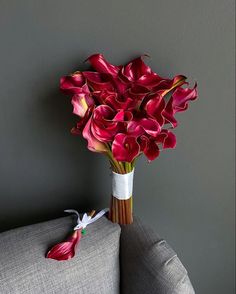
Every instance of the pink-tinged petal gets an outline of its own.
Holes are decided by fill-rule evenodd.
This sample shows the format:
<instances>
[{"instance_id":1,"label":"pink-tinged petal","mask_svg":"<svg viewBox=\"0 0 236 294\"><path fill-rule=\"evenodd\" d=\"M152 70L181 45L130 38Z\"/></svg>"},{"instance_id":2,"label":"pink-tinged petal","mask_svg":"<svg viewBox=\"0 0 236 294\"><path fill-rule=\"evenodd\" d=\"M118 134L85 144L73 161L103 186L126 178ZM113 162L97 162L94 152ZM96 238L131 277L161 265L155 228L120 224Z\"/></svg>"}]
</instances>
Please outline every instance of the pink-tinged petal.
<instances>
[{"instance_id":1,"label":"pink-tinged petal","mask_svg":"<svg viewBox=\"0 0 236 294\"><path fill-rule=\"evenodd\" d=\"M75 254L75 249L81 238L81 230L76 230L73 234L67 241L57 244L47 253L46 258L55 259L53 260L62 261L67 260L73 258Z\"/></svg>"},{"instance_id":2,"label":"pink-tinged petal","mask_svg":"<svg viewBox=\"0 0 236 294\"><path fill-rule=\"evenodd\" d=\"M94 101L91 97L90 95L78 94L77 94L72 97L72 101L71 102L73 106L73 113L81 117L85 117L84 116L87 110L90 106L94 105Z\"/></svg>"},{"instance_id":3,"label":"pink-tinged petal","mask_svg":"<svg viewBox=\"0 0 236 294\"><path fill-rule=\"evenodd\" d=\"M184 111L188 108L188 102L192 100L192 101L196 99L198 95L197 90L197 84L195 84L195 85L192 89L190 88L184 88L180 87L176 89L172 95L173 99L173 101L172 105L175 112L179 112Z\"/></svg>"},{"instance_id":4,"label":"pink-tinged petal","mask_svg":"<svg viewBox=\"0 0 236 294\"><path fill-rule=\"evenodd\" d=\"M165 102L163 98L160 95L156 94L151 96L150 95L151 99L146 103L145 108L145 109L148 115L156 120L159 124L161 127L164 123L164 119L162 113L165 107Z\"/></svg>"},{"instance_id":5,"label":"pink-tinged petal","mask_svg":"<svg viewBox=\"0 0 236 294\"><path fill-rule=\"evenodd\" d=\"M90 118L87 122L83 130L82 134L85 139L87 139L88 144L87 147L90 151L97 152L107 152L107 150L106 145L95 138L91 131L91 122L92 118Z\"/></svg>"},{"instance_id":6,"label":"pink-tinged petal","mask_svg":"<svg viewBox=\"0 0 236 294\"><path fill-rule=\"evenodd\" d=\"M138 143L136 138L131 136L127 136L126 134L120 133L115 136L112 146L112 152L115 159L119 161L126 162L131 162L135 159L134 158L138 156L140 152L140 147Z\"/></svg>"},{"instance_id":7,"label":"pink-tinged petal","mask_svg":"<svg viewBox=\"0 0 236 294\"><path fill-rule=\"evenodd\" d=\"M105 73L109 74L113 76L115 76L118 74L119 68L120 67L111 64L106 60L102 54L95 54L93 55L92 55L87 59L90 63L93 68L97 71L101 73Z\"/></svg>"},{"instance_id":8,"label":"pink-tinged petal","mask_svg":"<svg viewBox=\"0 0 236 294\"><path fill-rule=\"evenodd\" d=\"M88 94L90 93L89 89L81 72L77 72L71 75L62 77L60 80L60 90L65 93L70 95L71 94Z\"/></svg>"}]
</instances>

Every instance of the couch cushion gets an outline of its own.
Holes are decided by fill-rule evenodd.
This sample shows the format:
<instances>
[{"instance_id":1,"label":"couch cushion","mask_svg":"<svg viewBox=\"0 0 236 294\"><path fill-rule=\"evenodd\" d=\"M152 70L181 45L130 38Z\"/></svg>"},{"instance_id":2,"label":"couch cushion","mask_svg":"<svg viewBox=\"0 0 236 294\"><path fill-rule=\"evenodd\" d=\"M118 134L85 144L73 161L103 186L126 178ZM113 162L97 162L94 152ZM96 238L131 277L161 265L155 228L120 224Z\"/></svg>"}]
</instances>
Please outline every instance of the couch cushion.
<instances>
[{"instance_id":1,"label":"couch cushion","mask_svg":"<svg viewBox=\"0 0 236 294\"><path fill-rule=\"evenodd\" d=\"M193 294L195 293L190 281L186 270L174 251L168 244L167 242L158 236L158 234L145 225L136 217L133 224L128 226L122 226L121 239L121 250L120 254L121 258L121 294Z\"/></svg>"},{"instance_id":2,"label":"couch cushion","mask_svg":"<svg viewBox=\"0 0 236 294\"><path fill-rule=\"evenodd\" d=\"M44 258L47 251L52 245L65 239L75 224L75 219L71 216L62 218L16 229L0 234L0 293L3 294L33 294L52 293L61 294L65 293L88 294L119 294L119 249L120 227L112 223L103 217L93 224L89 225L81 240L75 257L68 261L62 262Z\"/></svg>"}]
</instances>

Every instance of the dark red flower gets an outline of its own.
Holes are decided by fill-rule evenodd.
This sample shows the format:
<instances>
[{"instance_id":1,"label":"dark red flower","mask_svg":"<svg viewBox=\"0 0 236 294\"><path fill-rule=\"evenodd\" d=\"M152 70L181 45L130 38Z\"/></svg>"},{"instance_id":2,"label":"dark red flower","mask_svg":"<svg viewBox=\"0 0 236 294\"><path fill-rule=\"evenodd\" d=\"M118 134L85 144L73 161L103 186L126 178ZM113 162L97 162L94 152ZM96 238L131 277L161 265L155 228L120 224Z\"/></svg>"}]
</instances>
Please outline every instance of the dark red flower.
<instances>
[{"instance_id":1,"label":"dark red flower","mask_svg":"<svg viewBox=\"0 0 236 294\"><path fill-rule=\"evenodd\" d=\"M151 161L155 159L159 156L160 152L160 150L170 148L175 148L176 144L176 138L174 134L171 131L167 130L163 130L156 136L158 137L154 138L150 136L143 135L139 138L139 142L141 149L141 151L145 154L149 161Z\"/></svg>"},{"instance_id":2,"label":"dark red flower","mask_svg":"<svg viewBox=\"0 0 236 294\"><path fill-rule=\"evenodd\" d=\"M47 253L46 258L54 259L60 261L68 260L69 259L73 258L75 254L75 249L81 238L81 228L80 230L76 230L71 237L69 237L67 241L57 244Z\"/></svg>"},{"instance_id":3,"label":"dark red flower","mask_svg":"<svg viewBox=\"0 0 236 294\"><path fill-rule=\"evenodd\" d=\"M90 92L85 79L82 73L80 72L75 72L74 74L62 77L60 80L60 89L65 93L70 95L79 94L89 94Z\"/></svg>"},{"instance_id":4,"label":"dark red flower","mask_svg":"<svg viewBox=\"0 0 236 294\"><path fill-rule=\"evenodd\" d=\"M138 156L140 152L140 147L137 141L137 137L127 135L122 133L118 133L115 137L113 142L112 145L112 152L115 159L119 161L126 162L131 162L135 159L134 158Z\"/></svg>"},{"instance_id":5,"label":"dark red flower","mask_svg":"<svg viewBox=\"0 0 236 294\"><path fill-rule=\"evenodd\" d=\"M138 137L146 133L147 134L154 137L157 137L161 130L161 128L157 121L153 119L149 118L142 118L138 120L133 120L129 122L127 126L127 133L137 138Z\"/></svg>"},{"instance_id":6,"label":"dark red flower","mask_svg":"<svg viewBox=\"0 0 236 294\"><path fill-rule=\"evenodd\" d=\"M174 116L176 114L175 113L187 110L188 106L188 102L196 99L198 94L197 91L197 86L195 83L195 85L192 89L190 88L186 88L180 87L176 89L173 93L164 110L162 113L166 123L171 123L172 127L176 127L178 123Z\"/></svg>"},{"instance_id":7,"label":"dark red flower","mask_svg":"<svg viewBox=\"0 0 236 294\"><path fill-rule=\"evenodd\" d=\"M107 142L105 143L112 141L112 140L117 132L118 134L119 128L119 121L115 118L117 113L110 107L107 105L99 105L94 110L91 122L91 131L95 137L96 138L100 141L103 142Z\"/></svg>"},{"instance_id":8,"label":"dark red flower","mask_svg":"<svg viewBox=\"0 0 236 294\"><path fill-rule=\"evenodd\" d=\"M117 76L119 69L119 67L111 64L108 62L106 60L102 54L94 54L87 58L93 68L98 72L101 73L105 73L110 74L113 76Z\"/></svg>"}]
</instances>

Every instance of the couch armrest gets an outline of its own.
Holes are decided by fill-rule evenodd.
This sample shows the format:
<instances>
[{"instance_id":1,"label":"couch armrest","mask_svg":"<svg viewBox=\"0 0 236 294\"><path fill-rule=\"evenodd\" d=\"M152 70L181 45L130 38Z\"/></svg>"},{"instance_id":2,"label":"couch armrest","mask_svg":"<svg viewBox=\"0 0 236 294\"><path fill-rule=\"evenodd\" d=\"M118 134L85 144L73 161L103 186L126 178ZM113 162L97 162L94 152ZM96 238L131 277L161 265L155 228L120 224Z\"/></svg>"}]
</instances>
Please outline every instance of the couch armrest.
<instances>
[{"instance_id":1,"label":"couch armrest","mask_svg":"<svg viewBox=\"0 0 236 294\"><path fill-rule=\"evenodd\" d=\"M195 293L190 281L186 270L174 251L169 245L147 226L143 225L139 219L135 218L133 225L122 226L120 245L121 284L121 294L193 294Z\"/></svg>"}]
</instances>

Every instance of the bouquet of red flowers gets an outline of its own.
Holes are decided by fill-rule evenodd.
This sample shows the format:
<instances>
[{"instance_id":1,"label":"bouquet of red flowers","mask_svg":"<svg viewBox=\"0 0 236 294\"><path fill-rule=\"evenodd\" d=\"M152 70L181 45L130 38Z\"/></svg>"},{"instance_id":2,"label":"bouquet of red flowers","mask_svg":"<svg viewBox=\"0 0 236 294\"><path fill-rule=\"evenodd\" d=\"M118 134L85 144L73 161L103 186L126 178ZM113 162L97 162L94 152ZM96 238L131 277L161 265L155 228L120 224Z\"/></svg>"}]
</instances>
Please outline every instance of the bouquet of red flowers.
<instances>
[{"instance_id":1,"label":"bouquet of red flowers","mask_svg":"<svg viewBox=\"0 0 236 294\"><path fill-rule=\"evenodd\" d=\"M124 65L117 66L111 64L100 54L94 54L87 59L94 70L81 72L77 71L70 75L62 77L60 83L60 88L63 92L72 96L73 113L80 118L76 126L71 130L74 135L82 135L87 141L89 150L102 153L109 159L113 171L111 207L109 217L111 221L126 224L132 223L132 185L134 168L136 160L141 154L145 155L149 161L155 160L163 149L176 147L176 138L171 129L177 127L178 123L175 117L175 113L187 110L189 101L197 99L197 92L196 83L193 88L189 88L184 75L177 75L172 79L162 78L143 62L143 58L139 57Z\"/></svg>"}]
</instances>

